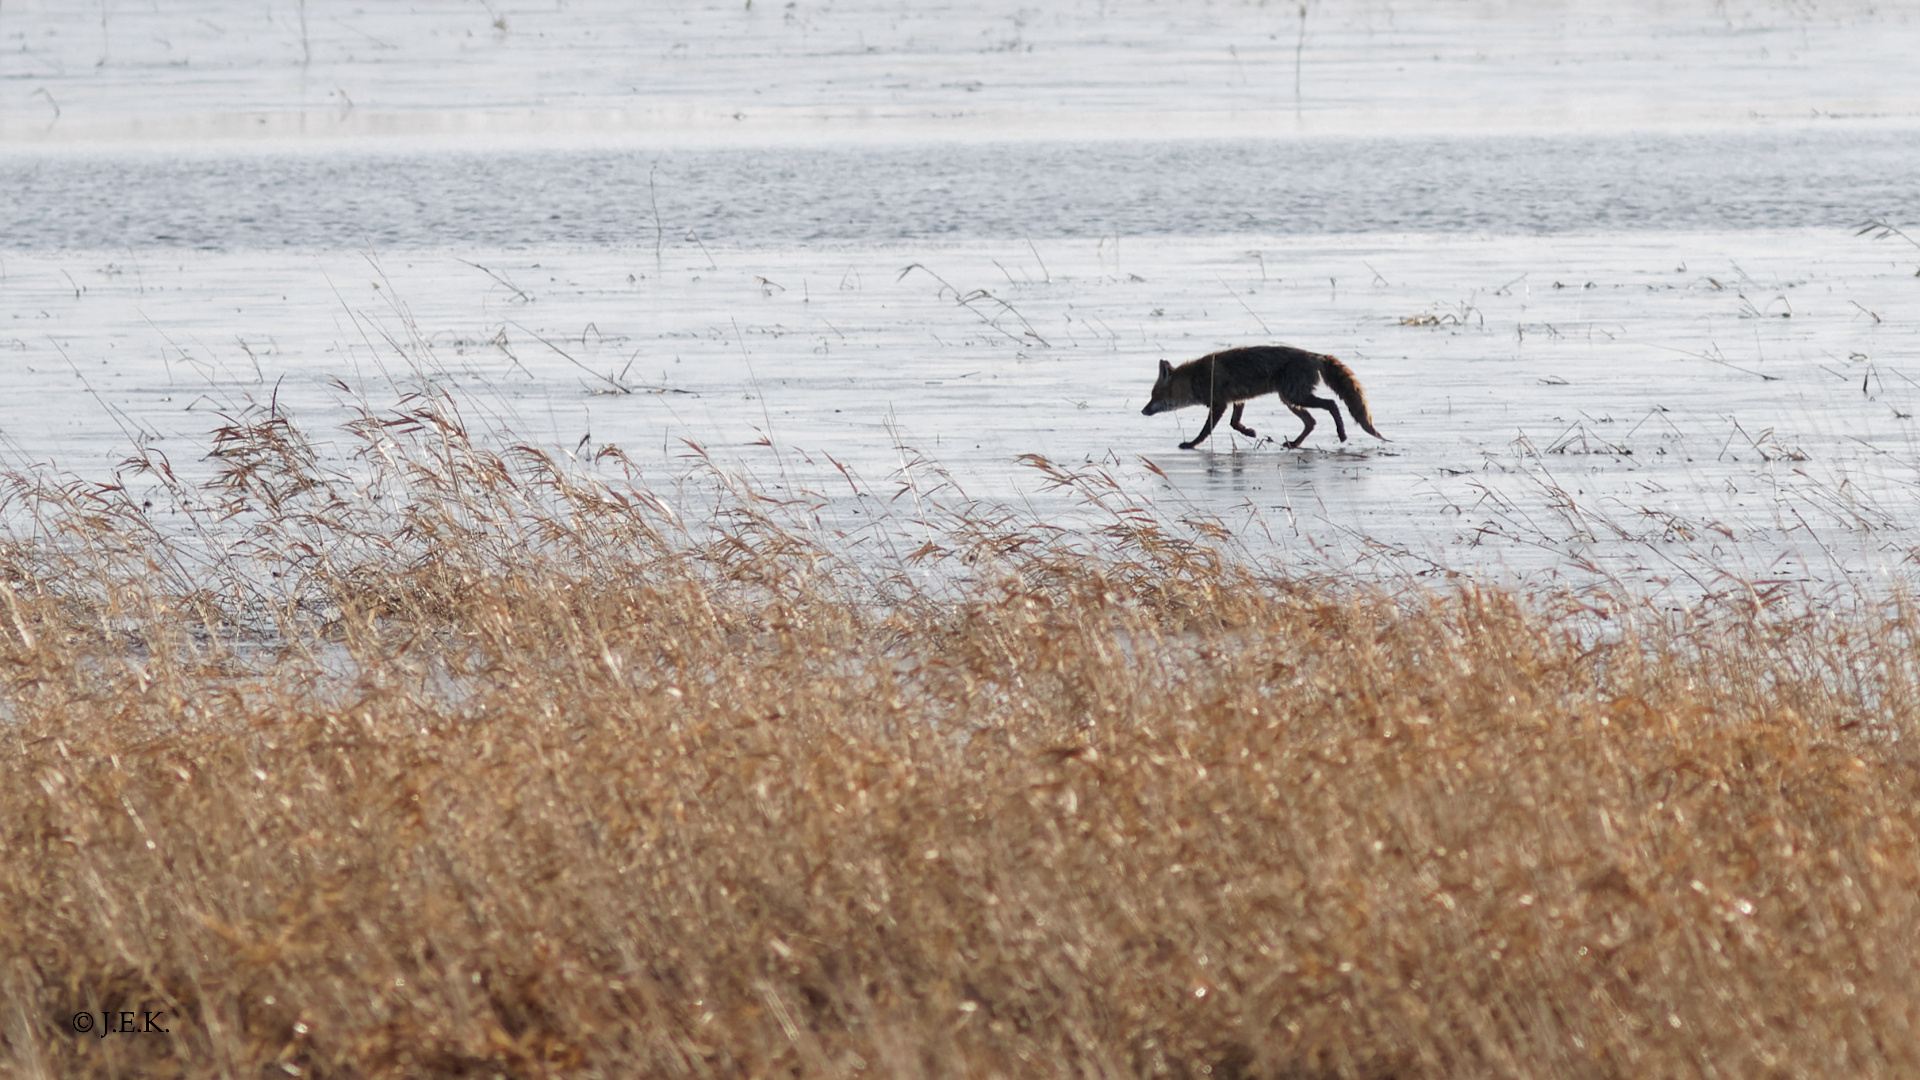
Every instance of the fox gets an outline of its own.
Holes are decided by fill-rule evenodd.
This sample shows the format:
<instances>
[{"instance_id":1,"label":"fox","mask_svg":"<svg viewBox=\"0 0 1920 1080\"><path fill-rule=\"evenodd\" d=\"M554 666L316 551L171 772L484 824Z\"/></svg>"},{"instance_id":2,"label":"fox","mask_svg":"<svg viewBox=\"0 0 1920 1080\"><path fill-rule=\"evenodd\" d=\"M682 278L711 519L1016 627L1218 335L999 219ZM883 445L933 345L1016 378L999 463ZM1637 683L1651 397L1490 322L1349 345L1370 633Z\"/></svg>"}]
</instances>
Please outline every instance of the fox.
<instances>
[{"instance_id":1,"label":"fox","mask_svg":"<svg viewBox=\"0 0 1920 1080\"><path fill-rule=\"evenodd\" d=\"M1323 381L1342 400L1361 429L1385 441L1373 425L1364 393L1351 370L1337 358L1287 346L1251 346L1218 351L1175 367L1162 359L1144 416L1189 406L1208 406L1210 415L1194 439L1179 444L1181 449L1193 449L1208 437L1230 404L1232 428L1251 438L1258 433L1241 423L1246 401L1266 393L1277 393L1283 402L1305 425L1300 434L1284 446L1297 449L1317 425L1307 406L1324 409L1332 415L1340 441L1348 439L1337 403L1313 394L1317 381Z\"/></svg>"}]
</instances>

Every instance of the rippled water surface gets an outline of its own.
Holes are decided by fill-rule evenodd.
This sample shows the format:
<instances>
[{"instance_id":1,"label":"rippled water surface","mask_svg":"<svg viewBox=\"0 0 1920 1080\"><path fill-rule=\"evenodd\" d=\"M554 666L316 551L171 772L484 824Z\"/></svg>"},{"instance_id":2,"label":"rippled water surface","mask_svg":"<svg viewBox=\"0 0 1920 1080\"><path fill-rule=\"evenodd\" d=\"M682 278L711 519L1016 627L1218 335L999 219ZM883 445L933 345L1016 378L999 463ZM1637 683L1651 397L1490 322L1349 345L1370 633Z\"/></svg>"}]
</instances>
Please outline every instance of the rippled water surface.
<instances>
[{"instance_id":1,"label":"rippled water surface","mask_svg":"<svg viewBox=\"0 0 1920 1080\"><path fill-rule=\"evenodd\" d=\"M1920 203L1920 133L1793 125L1780 128L1574 135L992 143L596 151L569 150L183 154L151 149L117 154L22 155L0 164L0 243L17 248L499 247L546 244L651 246L663 232L743 245L1021 237L1304 235L1364 232L1519 233L1839 227Z\"/></svg>"}]
</instances>

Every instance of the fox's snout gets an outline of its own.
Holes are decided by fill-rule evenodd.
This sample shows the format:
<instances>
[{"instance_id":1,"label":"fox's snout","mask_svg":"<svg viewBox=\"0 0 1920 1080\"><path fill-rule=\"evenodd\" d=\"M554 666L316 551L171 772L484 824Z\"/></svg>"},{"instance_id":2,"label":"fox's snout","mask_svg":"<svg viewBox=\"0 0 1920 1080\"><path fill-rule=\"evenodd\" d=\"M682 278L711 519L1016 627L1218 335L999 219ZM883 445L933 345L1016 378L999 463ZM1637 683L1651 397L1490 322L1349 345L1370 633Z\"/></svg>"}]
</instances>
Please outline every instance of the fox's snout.
<instances>
[{"instance_id":1,"label":"fox's snout","mask_svg":"<svg viewBox=\"0 0 1920 1080\"><path fill-rule=\"evenodd\" d=\"M1151 416L1176 407L1173 397L1173 370L1170 364L1163 359L1159 364L1159 368L1155 382L1150 392L1149 401L1142 410L1143 415Z\"/></svg>"}]
</instances>

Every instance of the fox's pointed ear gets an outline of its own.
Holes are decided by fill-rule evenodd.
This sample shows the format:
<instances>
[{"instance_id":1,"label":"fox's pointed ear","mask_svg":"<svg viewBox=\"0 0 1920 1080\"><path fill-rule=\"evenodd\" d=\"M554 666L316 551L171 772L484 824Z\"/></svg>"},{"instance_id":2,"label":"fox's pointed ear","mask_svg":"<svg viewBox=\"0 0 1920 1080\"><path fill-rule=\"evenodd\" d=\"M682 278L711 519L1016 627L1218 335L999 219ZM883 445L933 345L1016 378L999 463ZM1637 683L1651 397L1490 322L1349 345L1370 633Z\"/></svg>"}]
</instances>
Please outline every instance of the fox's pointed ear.
<instances>
[{"instance_id":1,"label":"fox's pointed ear","mask_svg":"<svg viewBox=\"0 0 1920 1080\"><path fill-rule=\"evenodd\" d=\"M1162 378L1170 377L1172 370L1172 365L1167 361L1163 359L1159 363L1159 376Z\"/></svg>"}]
</instances>

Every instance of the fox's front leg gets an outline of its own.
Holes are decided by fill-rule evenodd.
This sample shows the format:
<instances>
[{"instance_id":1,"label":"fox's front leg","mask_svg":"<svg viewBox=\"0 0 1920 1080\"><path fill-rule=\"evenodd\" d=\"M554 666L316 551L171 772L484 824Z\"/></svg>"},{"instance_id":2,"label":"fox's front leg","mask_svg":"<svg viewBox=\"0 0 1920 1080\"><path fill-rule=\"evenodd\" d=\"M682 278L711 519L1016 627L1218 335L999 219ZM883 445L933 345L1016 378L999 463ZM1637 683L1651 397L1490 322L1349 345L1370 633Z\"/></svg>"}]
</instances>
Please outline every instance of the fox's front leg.
<instances>
[{"instance_id":1,"label":"fox's front leg","mask_svg":"<svg viewBox=\"0 0 1920 1080\"><path fill-rule=\"evenodd\" d=\"M1208 418L1199 433L1190 441L1179 444L1181 449L1192 449L1207 438L1226 411L1227 405L1223 403L1211 408Z\"/></svg>"},{"instance_id":2,"label":"fox's front leg","mask_svg":"<svg viewBox=\"0 0 1920 1080\"><path fill-rule=\"evenodd\" d=\"M1256 431L1243 425L1241 421L1245 407L1245 403L1236 403L1233 407L1232 414L1229 421L1231 427L1249 438L1257 437Z\"/></svg>"}]
</instances>

